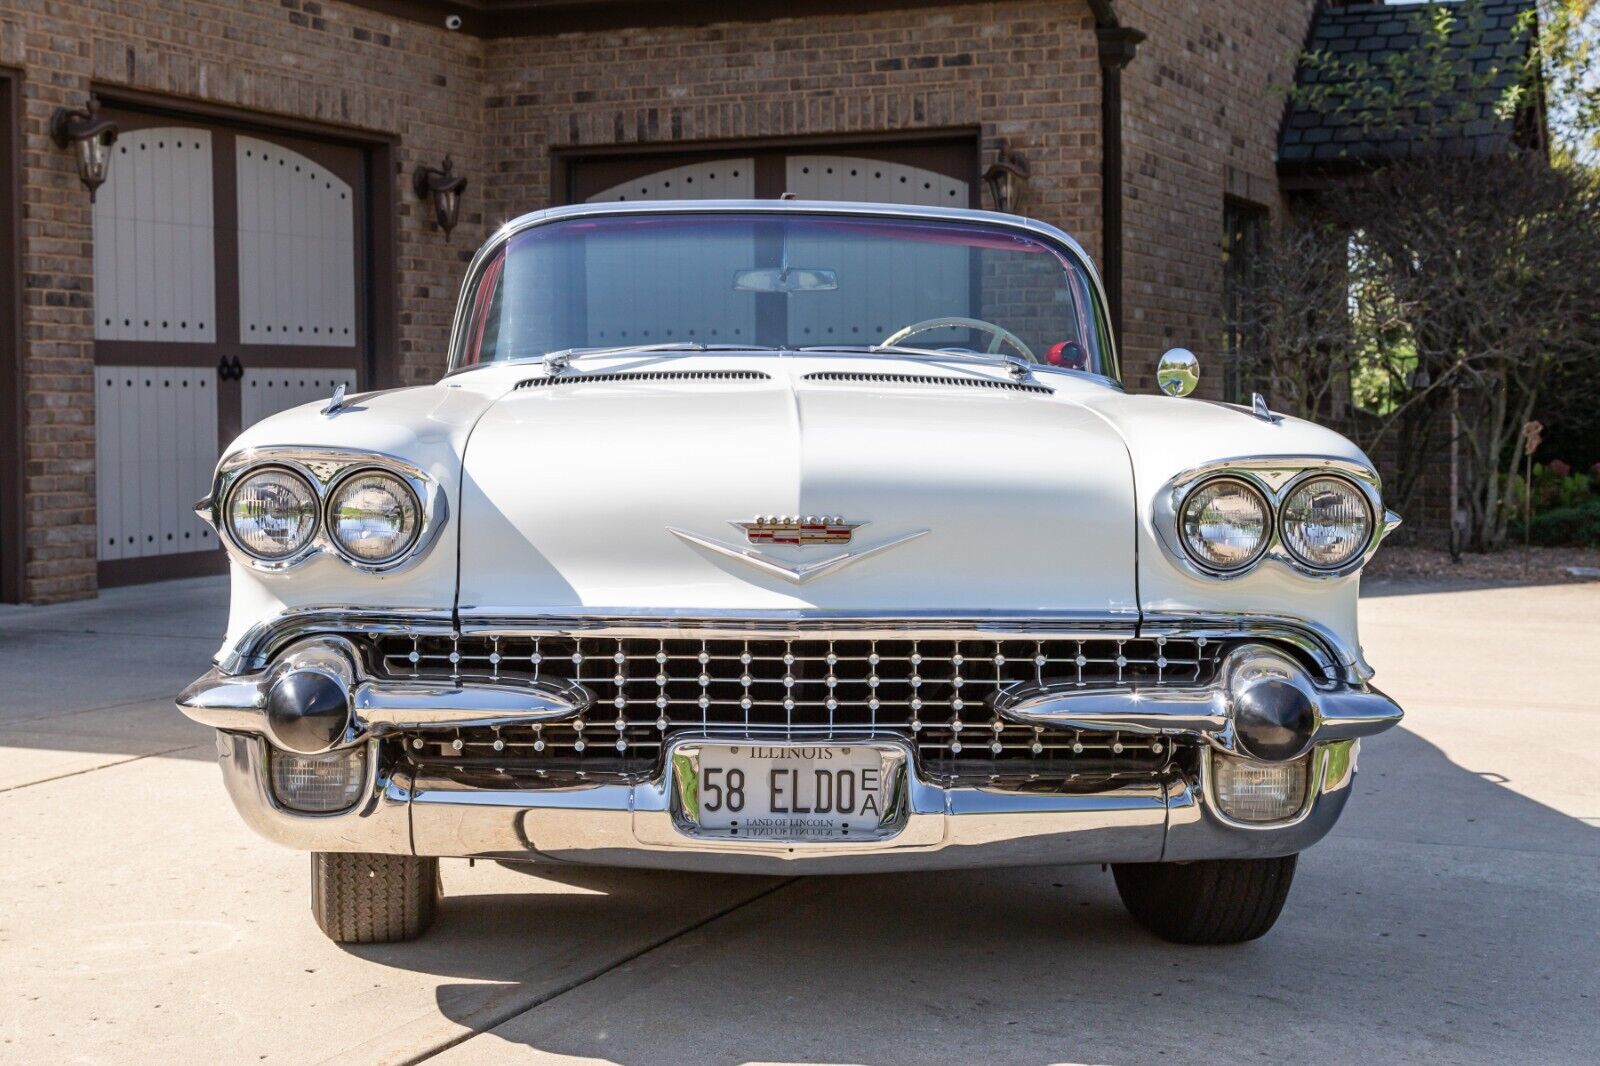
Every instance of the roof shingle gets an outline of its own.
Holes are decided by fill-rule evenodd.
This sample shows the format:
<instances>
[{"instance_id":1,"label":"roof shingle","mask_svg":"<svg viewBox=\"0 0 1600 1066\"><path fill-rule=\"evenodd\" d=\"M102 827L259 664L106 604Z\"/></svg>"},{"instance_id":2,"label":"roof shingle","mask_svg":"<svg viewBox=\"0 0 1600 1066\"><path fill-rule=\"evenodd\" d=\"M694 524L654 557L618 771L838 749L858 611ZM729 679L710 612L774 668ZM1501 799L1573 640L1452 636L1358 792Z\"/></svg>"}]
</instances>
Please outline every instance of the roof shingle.
<instances>
[{"instance_id":1,"label":"roof shingle","mask_svg":"<svg viewBox=\"0 0 1600 1066\"><path fill-rule=\"evenodd\" d=\"M1515 148L1516 118L1502 112L1507 92L1523 78L1532 36L1529 29L1536 0L1483 0L1476 4L1439 0L1433 3L1410 5L1365 4L1321 9L1296 73L1296 85L1280 132L1279 159L1281 169L1389 162L1426 153L1493 156ZM1423 50L1432 39L1431 23L1443 5L1461 10L1441 60L1430 60ZM1418 64L1443 63L1443 78L1417 76ZM1394 98L1395 78L1408 87L1409 101Z\"/></svg>"}]
</instances>

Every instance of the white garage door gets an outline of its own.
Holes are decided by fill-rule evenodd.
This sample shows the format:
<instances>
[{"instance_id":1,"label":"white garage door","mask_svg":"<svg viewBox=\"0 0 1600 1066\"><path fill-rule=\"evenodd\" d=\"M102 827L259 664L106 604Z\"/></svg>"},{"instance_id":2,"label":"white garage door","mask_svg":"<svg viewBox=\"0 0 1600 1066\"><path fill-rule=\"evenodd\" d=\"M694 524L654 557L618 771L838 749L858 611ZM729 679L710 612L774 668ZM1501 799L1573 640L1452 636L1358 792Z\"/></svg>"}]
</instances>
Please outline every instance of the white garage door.
<instances>
[{"instance_id":1,"label":"white garage door","mask_svg":"<svg viewBox=\"0 0 1600 1066\"><path fill-rule=\"evenodd\" d=\"M178 124L133 112L116 112L122 133L94 207L98 521L102 584L181 572L173 557L216 553L216 536L193 517L192 504L206 494L221 447L241 429L281 409L329 396L337 383L354 389L364 360L363 295L364 158L358 148L236 132L224 126Z\"/></svg>"}]
</instances>

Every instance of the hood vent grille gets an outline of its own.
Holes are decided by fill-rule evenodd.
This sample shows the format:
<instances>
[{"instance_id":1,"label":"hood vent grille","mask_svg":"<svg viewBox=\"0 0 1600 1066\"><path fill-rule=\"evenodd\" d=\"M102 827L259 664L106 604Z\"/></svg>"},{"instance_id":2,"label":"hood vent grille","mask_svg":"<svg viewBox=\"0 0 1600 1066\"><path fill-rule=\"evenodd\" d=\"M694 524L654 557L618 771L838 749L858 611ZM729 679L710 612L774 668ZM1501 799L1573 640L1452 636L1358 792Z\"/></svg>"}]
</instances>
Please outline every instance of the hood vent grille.
<instances>
[{"instance_id":1,"label":"hood vent grille","mask_svg":"<svg viewBox=\"0 0 1600 1066\"><path fill-rule=\"evenodd\" d=\"M516 389L585 384L642 381L700 381L729 380L748 381L771 380L771 376L765 372L749 370L729 370L725 371L642 371L580 374L568 376L528 378L517 383Z\"/></svg>"},{"instance_id":2,"label":"hood vent grille","mask_svg":"<svg viewBox=\"0 0 1600 1066\"><path fill-rule=\"evenodd\" d=\"M981 378L962 378L941 376L870 372L819 371L804 375L804 380L811 381L844 383L922 385L994 389L1034 393L1053 394L1053 389L1039 384Z\"/></svg>"}]
</instances>

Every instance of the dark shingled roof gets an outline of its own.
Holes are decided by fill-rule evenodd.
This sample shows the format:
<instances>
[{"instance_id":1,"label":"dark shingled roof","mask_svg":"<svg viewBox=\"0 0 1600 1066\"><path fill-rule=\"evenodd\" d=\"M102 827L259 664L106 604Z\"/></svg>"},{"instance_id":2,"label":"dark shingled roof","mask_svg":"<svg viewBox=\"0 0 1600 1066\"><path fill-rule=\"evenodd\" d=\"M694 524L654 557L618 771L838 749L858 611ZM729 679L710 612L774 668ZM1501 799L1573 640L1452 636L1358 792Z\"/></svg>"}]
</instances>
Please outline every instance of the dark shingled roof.
<instances>
[{"instance_id":1,"label":"dark shingled roof","mask_svg":"<svg viewBox=\"0 0 1600 1066\"><path fill-rule=\"evenodd\" d=\"M1279 169L1304 170L1388 162L1421 154L1488 155L1503 153L1520 144L1518 118L1498 113L1507 91L1523 77L1531 39L1524 16L1535 8L1535 0L1481 0L1479 4L1448 3L1386 5L1379 3L1323 8L1318 14L1296 74L1297 91L1291 99L1280 134ZM1368 89L1392 90L1392 80L1384 75L1413 66L1441 5L1460 10L1447 54L1459 72L1453 83L1416 96L1402 112L1375 109ZM1475 22L1467 17L1474 11L1482 13Z\"/></svg>"}]
</instances>

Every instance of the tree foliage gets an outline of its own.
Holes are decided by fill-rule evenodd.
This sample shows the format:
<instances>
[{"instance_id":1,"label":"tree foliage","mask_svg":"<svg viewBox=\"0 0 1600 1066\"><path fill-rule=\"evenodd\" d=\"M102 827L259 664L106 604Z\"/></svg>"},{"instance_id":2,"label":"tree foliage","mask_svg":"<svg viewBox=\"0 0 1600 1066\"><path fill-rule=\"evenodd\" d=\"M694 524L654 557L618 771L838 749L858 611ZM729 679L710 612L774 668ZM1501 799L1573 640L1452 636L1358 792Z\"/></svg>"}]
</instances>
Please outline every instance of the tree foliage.
<instances>
[{"instance_id":1,"label":"tree foliage","mask_svg":"<svg viewBox=\"0 0 1600 1066\"><path fill-rule=\"evenodd\" d=\"M1340 424L1367 450L1397 456L1389 474L1391 498L1402 505L1411 499L1429 462L1447 442L1453 411L1462 458L1461 485L1468 541L1481 550L1503 545L1511 517L1506 488L1525 468L1519 430L1530 417L1558 406L1551 383L1600 378L1600 184L1579 159L1595 144L1599 112L1591 50L1596 0L1546 0L1537 22L1529 13L1508 40L1479 0L1423 6L1415 11L1416 47L1364 64L1311 53L1301 60L1322 72L1295 93L1320 108L1338 110L1381 149L1366 171L1317 196L1277 229L1248 280L1245 378L1263 382L1277 407ZM1476 149L1485 99L1519 135L1490 155ZM1541 131L1547 95L1562 118L1564 151L1549 155Z\"/></svg>"}]
</instances>

